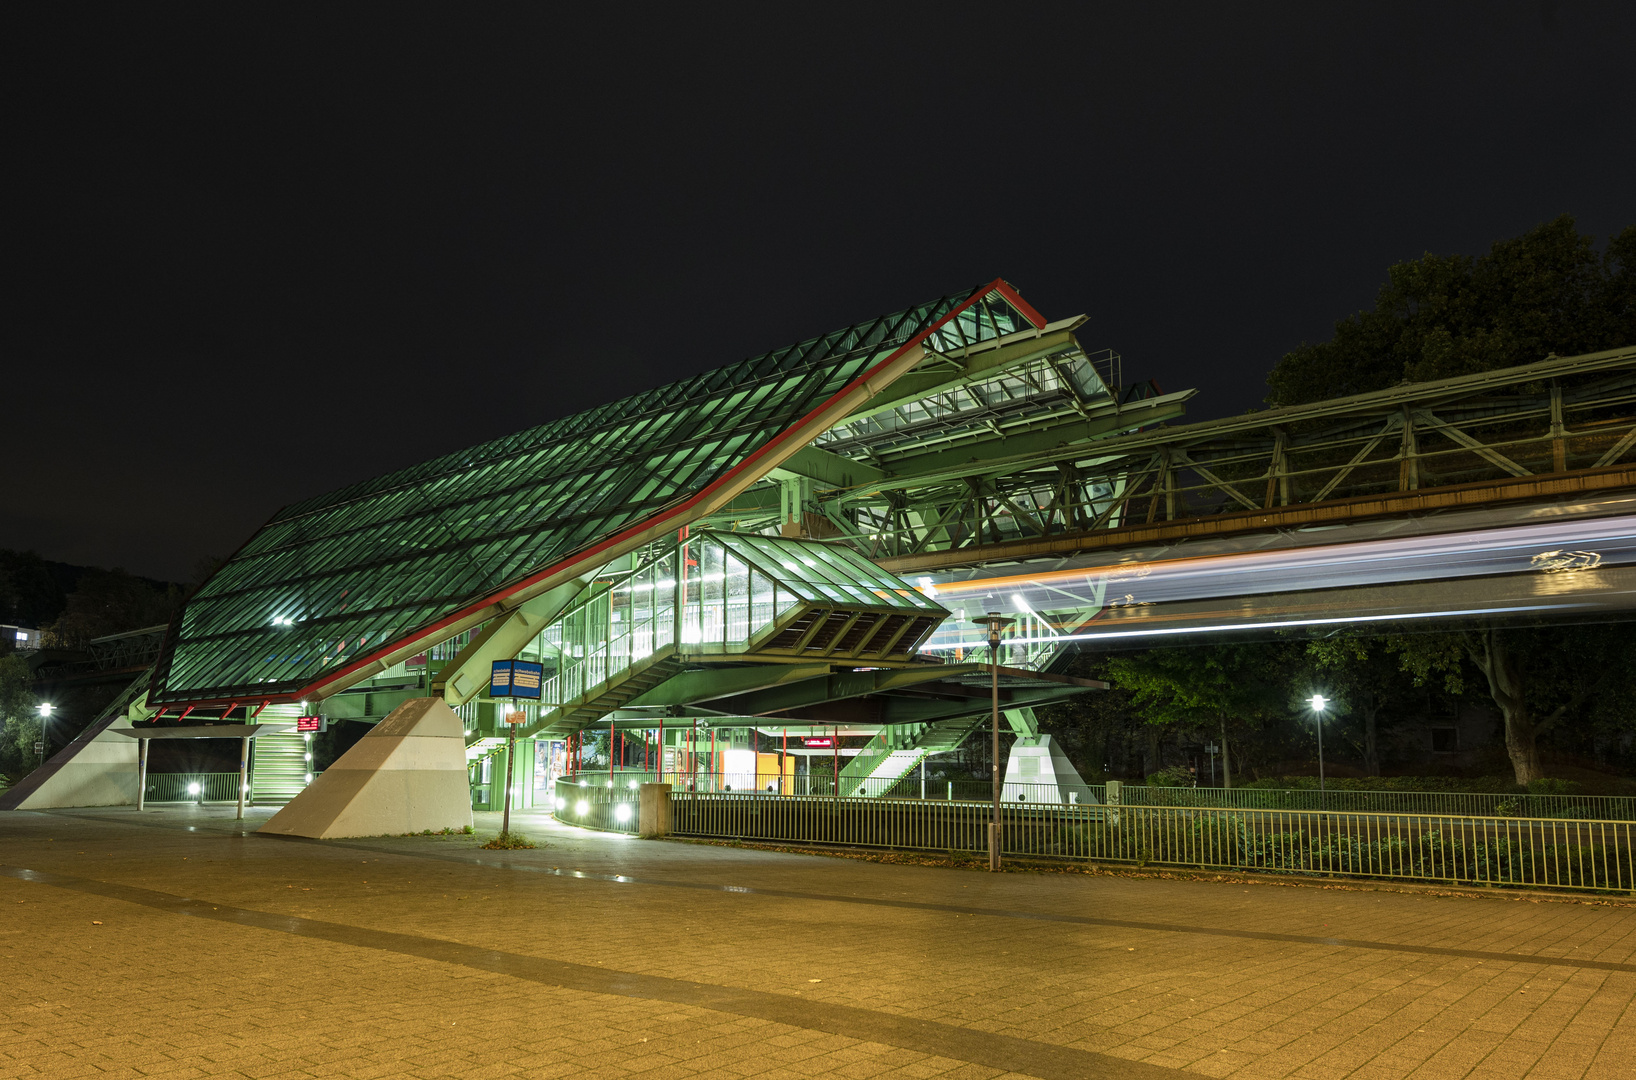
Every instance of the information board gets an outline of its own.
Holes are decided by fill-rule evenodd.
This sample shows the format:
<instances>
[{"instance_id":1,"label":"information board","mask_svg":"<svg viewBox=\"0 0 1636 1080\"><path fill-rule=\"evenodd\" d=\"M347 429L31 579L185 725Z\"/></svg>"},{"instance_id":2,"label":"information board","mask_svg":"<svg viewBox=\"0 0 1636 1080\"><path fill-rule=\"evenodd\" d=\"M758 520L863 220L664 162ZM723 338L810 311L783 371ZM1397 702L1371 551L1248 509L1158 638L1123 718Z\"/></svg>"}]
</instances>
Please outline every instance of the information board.
<instances>
[{"instance_id":1,"label":"information board","mask_svg":"<svg viewBox=\"0 0 1636 1080\"><path fill-rule=\"evenodd\" d=\"M508 660L492 661L491 669L490 696L495 698L512 696L512 677L514 661Z\"/></svg>"},{"instance_id":2,"label":"information board","mask_svg":"<svg viewBox=\"0 0 1636 1080\"><path fill-rule=\"evenodd\" d=\"M512 686L513 696L520 699L539 700L541 696L543 676L543 663L516 660L512 662Z\"/></svg>"},{"instance_id":3,"label":"information board","mask_svg":"<svg viewBox=\"0 0 1636 1080\"><path fill-rule=\"evenodd\" d=\"M296 733L314 733L322 731L322 718L318 716L303 716L296 719Z\"/></svg>"}]
</instances>

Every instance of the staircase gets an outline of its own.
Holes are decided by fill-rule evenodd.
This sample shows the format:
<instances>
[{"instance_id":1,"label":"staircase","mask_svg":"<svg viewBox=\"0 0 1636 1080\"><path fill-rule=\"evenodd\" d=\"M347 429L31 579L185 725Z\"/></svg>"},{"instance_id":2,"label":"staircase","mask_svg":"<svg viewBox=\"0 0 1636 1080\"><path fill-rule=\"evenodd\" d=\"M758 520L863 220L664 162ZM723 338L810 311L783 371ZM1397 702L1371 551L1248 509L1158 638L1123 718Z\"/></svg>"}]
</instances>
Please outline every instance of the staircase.
<instances>
[{"instance_id":1,"label":"staircase","mask_svg":"<svg viewBox=\"0 0 1636 1080\"><path fill-rule=\"evenodd\" d=\"M261 734L253 740L253 767L250 796L253 802L260 804L280 804L289 802L307 786L311 763L306 760L308 743L303 735L290 731Z\"/></svg>"},{"instance_id":2,"label":"staircase","mask_svg":"<svg viewBox=\"0 0 1636 1080\"><path fill-rule=\"evenodd\" d=\"M683 666L673 646L666 646L589 689L577 698L545 714L535 723L519 731L520 736L534 735L559 736L575 732L596 724L608 715L680 672Z\"/></svg>"},{"instance_id":3,"label":"staircase","mask_svg":"<svg viewBox=\"0 0 1636 1080\"><path fill-rule=\"evenodd\" d=\"M956 748L984 718L979 716L944 720L929 724L904 724L885 727L841 771L841 792L842 796L877 797L885 795L901 780L912 772L927 755Z\"/></svg>"}]
</instances>

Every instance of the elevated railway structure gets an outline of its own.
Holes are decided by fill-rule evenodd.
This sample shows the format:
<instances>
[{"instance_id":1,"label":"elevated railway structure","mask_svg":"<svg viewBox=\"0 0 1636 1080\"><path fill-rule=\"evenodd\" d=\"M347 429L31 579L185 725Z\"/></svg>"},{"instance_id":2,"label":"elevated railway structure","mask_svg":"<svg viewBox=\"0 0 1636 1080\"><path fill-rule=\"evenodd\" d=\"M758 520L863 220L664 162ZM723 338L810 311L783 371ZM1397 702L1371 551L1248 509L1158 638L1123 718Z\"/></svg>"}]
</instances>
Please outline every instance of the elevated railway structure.
<instances>
[{"instance_id":1,"label":"elevated railway structure","mask_svg":"<svg viewBox=\"0 0 1636 1080\"><path fill-rule=\"evenodd\" d=\"M537 748L573 746L604 730L610 754L675 775L678 760L698 761L701 728L712 730L707 771L721 772L721 752L756 748L763 735L869 736L835 777L839 794L886 793L930 754L956 748L988 711L988 689L970 620L988 610L1016 615L1003 647L1002 704L1023 745L1040 740L1031 707L1097 688L1061 673L1075 643L1228 628L1438 617L1481 609L1563 610L1569 593L1621 605L1624 517L1636 522L1636 349L1598 353L1202 423L1181 423L1191 394L1124 382L1118 355L1083 347L1084 317L1050 321L1001 279L282 508L191 598L165 636L147 690L126 712L138 724L317 716L374 721L411 696L441 695L463 718L475 777L516 706L490 698L491 662L520 656L545 665L546 694L524 707L523 740ZM1493 581L1525 582L1547 602L1511 604Z\"/></svg>"}]
</instances>

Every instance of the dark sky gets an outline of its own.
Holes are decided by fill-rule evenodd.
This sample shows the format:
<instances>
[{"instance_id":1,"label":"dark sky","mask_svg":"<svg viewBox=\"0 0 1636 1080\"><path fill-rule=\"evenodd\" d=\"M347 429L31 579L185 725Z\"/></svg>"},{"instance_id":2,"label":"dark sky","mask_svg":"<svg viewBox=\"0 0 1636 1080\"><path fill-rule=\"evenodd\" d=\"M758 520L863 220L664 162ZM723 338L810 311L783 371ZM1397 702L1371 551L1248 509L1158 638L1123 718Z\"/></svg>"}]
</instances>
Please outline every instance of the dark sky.
<instances>
[{"instance_id":1,"label":"dark sky","mask_svg":"<svg viewBox=\"0 0 1636 1080\"><path fill-rule=\"evenodd\" d=\"M1636 220L1636 23L1627 4L963 5L476 5L124 5L103 11L47 4L0 27L6 186L0 314L0 387L7 447L0 493L0 546L186 581L200 556L229 553L283 503L1001 275L1051 318L1086 312L1082 343L1121 351L1127 375L1200 390L1193 418L1235 413L1260 402L1265 371L1287 349L1370 302L1388 264L1428 251L1473 253L1566 211L1600 238Z\"/></svg>"}]
</instances>

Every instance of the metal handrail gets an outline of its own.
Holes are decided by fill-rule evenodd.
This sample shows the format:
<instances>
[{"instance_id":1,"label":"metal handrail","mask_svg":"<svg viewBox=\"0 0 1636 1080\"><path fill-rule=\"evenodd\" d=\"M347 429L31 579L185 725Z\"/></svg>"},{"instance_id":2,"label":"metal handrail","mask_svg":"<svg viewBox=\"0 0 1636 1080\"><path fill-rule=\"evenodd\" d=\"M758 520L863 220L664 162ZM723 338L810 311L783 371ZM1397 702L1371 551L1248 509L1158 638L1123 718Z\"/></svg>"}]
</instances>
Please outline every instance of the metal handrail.
<instances>
[{"instance_id":1,"label":"metal handrail","mask_svg":"<svg viewBox=\"0 0 1636 1080\"><path fill-rule=\"evenodd\" d=\"M1077 806L1010 804L1002 806L1002 844L1006 856L1229 870L1283 872L1483 886L1534 886L1564 889L1627 892L1636 887L1635 822L1423 814L1137 806ZM673 793L673 832L686 836L973 853L985 850L990 808L980 803L929 800L798 797L771 799L753 794Z\"/></svg>"}]
</instances>

